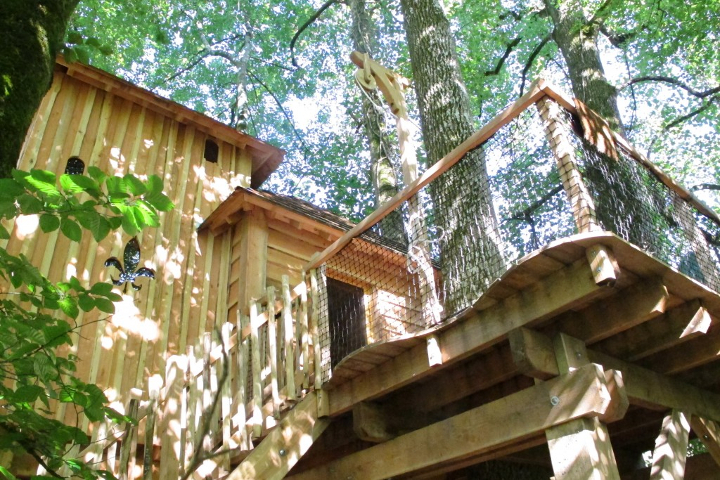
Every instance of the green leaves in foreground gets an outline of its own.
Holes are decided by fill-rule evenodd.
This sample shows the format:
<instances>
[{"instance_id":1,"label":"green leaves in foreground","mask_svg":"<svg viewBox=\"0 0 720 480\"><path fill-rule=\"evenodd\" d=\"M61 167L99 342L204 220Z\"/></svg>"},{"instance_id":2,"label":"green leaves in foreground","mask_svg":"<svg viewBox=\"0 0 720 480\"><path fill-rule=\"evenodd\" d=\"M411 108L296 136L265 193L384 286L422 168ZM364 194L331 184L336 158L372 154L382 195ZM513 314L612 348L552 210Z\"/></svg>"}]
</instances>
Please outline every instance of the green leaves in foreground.
<instances>
[{"instance_id":1,"label":"green leaves in foreground","mask_svg":"<svg viewBox=\"0 0 720 480\"><path fill-rule=\"evenodd\" d=\"M41 231L48 233L59 229L68 238L77 242L81 241L83 229L88 230L96 241L102 241L113 229L122 228L128 235L134 235L144 228L159 226L158 212L169 211L174 205L163 192L163 182L157 175L151 175L144 181L130 173L122 177L109 177L95 167L88 167L88 175L77 175L63 174L59 178L52 172L41 170L22 171L14 170L11 178L0 179L0 217L9 219L19 214L38 214ZM0 238L9 238L9 232L0 225Z\"/></svg>"},{"instance_id":2,"label":"green leaves in foreground","mask_svg":"<svg viewBox=\"0 0 720 480\"><path fill-rule=\"evenodd\" d=\"M107 406L108 400L99 387L82 381L74 376L77 357L71 348L81 326L75 321L82 312L99 311L99 321L116 310L114 302L122 300L109 283L97 283L85 288L75 276L59 284L51 282L23 255L15 256L0 247L0 277L16 291L0 295L0 452L28 453L41 461L48 474L32 478L62 478L61 472L87 480L114 478L110 472L96 469L80 458L72 458L73 447L87 445L91 439L75 425L82 425L84 418L91 422L104 421L127 422L132 420ZM172 203L162 192L162 180L153 175L144 181L132 175L109 177L91 166L87 175L62 175L58 178L54 173L40 170L13 171L12 178L0 178L0 217L10 219L22 214L38 214L40 229L45 232L59 231L72 241L81 241L84 230L88 230L98 242L119 227L133 235L143 228L159 226L158 212L173 209ZM68 403L67 411L79 417L69 425L55 419L55 408ZM15 479L7 464L0 467L0 478ZM8 232L0 226L0 237L9 238Z\"/></svg>"}]
</instances>

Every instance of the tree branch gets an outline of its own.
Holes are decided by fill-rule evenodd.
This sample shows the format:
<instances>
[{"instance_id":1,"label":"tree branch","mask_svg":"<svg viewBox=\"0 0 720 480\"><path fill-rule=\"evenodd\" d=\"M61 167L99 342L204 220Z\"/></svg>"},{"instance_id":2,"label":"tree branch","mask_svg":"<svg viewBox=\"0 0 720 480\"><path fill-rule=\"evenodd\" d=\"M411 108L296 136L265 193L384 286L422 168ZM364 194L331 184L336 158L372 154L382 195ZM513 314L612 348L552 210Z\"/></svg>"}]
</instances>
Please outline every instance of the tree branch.
<instances>
[{"instance_id":1,"label":"tree branch","mask_svg":"<svg viewBox=\"0 0 720 480\"><path fill-rule=\"evenodd\" d=\"M521 97L524 93L525 84L527 79L527 74L532 66L537 57L546 44L551 40L553 32L551 30L541 41L533 50L530 55L524 67L522 72L521 83L520 95Z\"/></svg>"},{"instance_id":2,"label":"tree branch","mask_svg":"<svg viewBox=\"0 0 720 480\"><path fill-rule=\"evenodd\" d=\"M307 145L296 128L295 129L294 123L280 101L271 89L254 74L248 70L248 74L270 94L273 99L278 106L281 111L290 125L296 137L300 142L303 147L306 155L310 154Z\"/></svg>"},{"instance_id":3,"label":"tree branch","mask_svg":"<svg viewBox=\"0 0 720 480\"><path fill-rule=\"evenodd\" d=\"M647 149L646 157L650 159L653 147L658 142L665 132L683 123L708 109L715 104L720 97L716 96L711 98L706 102L697 108L665 125L662 129L653 139Z\"/></svg>"},{"instance_id":4,"label":"tree branch","mask_svg":"<svg viewBox=\"0 0 720 480\"><path fill-rule=\"evenodd\" d=\"M504 53L497 63L494 70L489 70L484 72L484 76L489 76L498 75L507 59L510 55L515 47L520 43L521 37L518 36L509 43L507 45Z\"/></svg>"},{"instance_id":5,"label":"tree branch","mask_svg":"<svg viewBox=\"0 0 720 480\"><path fill-rule=\"evenodd\" d=\"M322 13L334 4L339 2L339 0L327 0L305 23L301 26L293 37L290 44L290 51L292 64L295 68L299 68L295 58L294 49L295 44L302 32L318 19Z\"/></svg>"},{"instance_id":6,"label":"tree branch","mask_svg":"<svg viewBox=\"0 0 720 480\"><path fill-rule=\"evenodd\" d=\"M676 86L686 91L691 95L701 99L720 93L720 86L702 91L699 91L678 80L671 77L663 76L643 76L632 79L617 90L622 90L632 85L645 82L656 82L665 83Z\"/></svg>"},{"instance_id":7,"label":"tree branch","mask_svg":"<svg viewBox=\"0 0 720 480\"><path fill-rule=\"evenodd\" d=\"M716 184L712 184L702 183L704 184L699 184L694 186L690 188L690 191L713 190L716 191L720 191L720 185Z\"/></svg>"}]
</instances>

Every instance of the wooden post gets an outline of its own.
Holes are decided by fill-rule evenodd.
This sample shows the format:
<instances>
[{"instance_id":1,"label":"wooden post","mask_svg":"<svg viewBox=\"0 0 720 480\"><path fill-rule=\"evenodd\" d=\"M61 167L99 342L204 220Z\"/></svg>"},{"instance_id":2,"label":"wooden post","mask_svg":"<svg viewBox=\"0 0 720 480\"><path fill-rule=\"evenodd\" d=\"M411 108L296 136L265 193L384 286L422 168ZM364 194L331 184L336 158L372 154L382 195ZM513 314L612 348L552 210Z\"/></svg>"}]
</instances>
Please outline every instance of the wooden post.
<instances>
[{"instance_id":1,"label":"wooden post","mask_svg":"<svg viewBox=\"0 0 720 480\"><path fill-rule=\"evenodd\" d=\"M167 360L166 375L167 392L162 419L162 445L160 463L160 480L177 480L182 460L180 456L181 444L184 440L181 435L180 422L181 411L180 398L184 393L186 364L187 364L187 357L183 355L174 355Z\"/></svg>"},{"instance_id":2,"label":"wooden post","mask_svg":"<svg viewBox=\"0 0 720 480\"><path fill-rule=\"evenodd\" d=\"M156 374L151 377L148 382L149 392L149 401L145 427L144 444L143 467L143 480L153 480L153 448L155 443L154 438L156 411L159 397L163 382L162 376Z\"/></svg>"},{"instance_id":3,"label":"wooden post","mask_svg":"<svg viewBox=\"0 0 720 480\"><path fill-rule=\"evenodd\" d=\"M295 400L297 397L295 382L294 344L293 341L294 337L293 332L292 301L289 284L289 279L288 275L283 275L282 280L283 310L282 315L284 326L285 356L285 383L287 394L289 400Z\"/></svg>"},{"instance_id":4,"label":"wooden post","mask_svg":"<svg viewBox=\"0 0 720 480\"><path fill-rule=\"evenodd\" d=\"M556 480L596 479L601 480L619 480L620 477L606 426L596 417L582 418L545 430ZM587 351L584 342L560 333L554 340L557 364L561 374L576 371L589 363ZM553 402L554 397L549 400Z\"/></svg>"},{"instance_id":5,"label":"wooden post","mask_svg":"<svg viewBox=\"0 0 720 480\"><path fill-rule=\"evenodd\" d=\"M259 339L260 306L259 302L251 301L250 308L250 328L251 332L250 339L250 343L252 363L253 399L252 416L253 436L257 438L261 436L263 423L262 406L261 361Z\"/></svg>"},{"instance_id":6,"label":"wooden post","mask_svg":"<svg viewBox=\"0 0 720 480\"><path fill-rule=\"evenodd\" d=\"M231 404L232 400L231 389L233 381L233 377L232 373L234 369L231 360L230 343L231 323L224 323L222 326L222 344L225 355L222 361L222 370L225 380L221 389L222 444L222 449L227 450L238 447L232 440L231 436L232 432L232 419ZM230 453L223 455L221 461L221 465L224 472L229 472L230 466ZM241 331L237 332L241 337Z\"/></svg>"},{"instance_id":7,"label":"wooden post","mask_svg":"<svg viewBox=\"0 0 720 480\"><path fill-rule=\"evenodd\" d=\"M319 328L320 314L319 310L320 298L318 281L317 277L322 271L323 266L318 269L310 270L312 309L312 319L310 327L313 344L314 360L314 388L317 390L321 388L323 382L322 375L322 356L319 333ZM322 283L325 283L324 278Z\"/></svg>"},{"instance_id":8,"label":"wooden post","mask_svg":"<svg viewBox=\"0 0 720 480\"><path fill-rule=\"evenodd\" d=\"M665 480L682 479L684 475L690 428L688 416L679 410L674 410L663 419L661 431L656 440L652 462L650 480Z\"/></svg>"},{"instance_id":9,"label":"wooden post","mask_svg":"<svg viewBox=\"0 0 720 480\"><path fill-rule=\"evenodd\" d=\"M708 451L718 465L720 466L720 425L715 422L699 416L693 415L691 419L691 423L692 429L697 436L706 447Z\"/></svg>"},{"instance_id":10,"label":"wooden post","mask_svg":"<svg viewBox=\"0 0 720 480\"><path fill-rule=\"evenodd\" d=\"M240 448L244 450L250 450L252 445L246 424L247 420L246 405L246 395L249 359L249 351L247 339L242 339L242 333L249 324L250 319L238 308L238 343L237 347L238 377L237 412Z\"/></svg>"},{"instance_id":11,"label":"wooden post","mask_svg":"<svg viewBox=\"0 0 720 480\"><path fill-rule=\"evenodd\" d=\"M302 353L303 379L303 388L307 389L309 386L310 371L309 370L309 334L307 297L307 286L306 273L302 271L303 287L300 296L300 306L299 311L300 319L299 323L300 345Z\"/></svg>"},{"instance_id":12,"label":"wooden post","mask_svg":"<svg viewBox=\"0 0 720 480\"><path fill-rule=\"evenodd\" d=\"M595 231L600 229L596 218L594 202L585 185L575 159L573 146L567 137L568 131L563 127L561 106L546 96L539 100L536 104L544 125L545 133L551 149L555 157L562 184L570 203L577 228L580 233Z\"/></svg>"},{"instance_id":13,"label":"wooden post","mask_svg":"<svg viewBox=\"0 0 720 480\"><path fill-rule=\"evenodd\" d=\"M270 379L273 413L274 418L280 419L280 402L278 378L277 353L277 326L275 316L275 287L269 286L266 291L266 296L268 304L268 308L267 312L268 318L268 347L267 352L270 368Z\"/></svg>"}]
</instances>

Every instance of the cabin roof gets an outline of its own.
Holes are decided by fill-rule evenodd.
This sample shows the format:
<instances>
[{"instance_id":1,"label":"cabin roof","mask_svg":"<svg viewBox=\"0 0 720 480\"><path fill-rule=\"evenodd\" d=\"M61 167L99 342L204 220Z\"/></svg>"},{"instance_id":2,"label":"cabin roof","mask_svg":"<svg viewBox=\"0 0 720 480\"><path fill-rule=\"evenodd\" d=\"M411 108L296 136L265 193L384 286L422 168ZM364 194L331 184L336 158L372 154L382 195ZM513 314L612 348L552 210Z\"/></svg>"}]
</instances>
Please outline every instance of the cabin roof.
<instances>
[{"instance_id":1,"label":"cabin roof","mask_svg":"<svg viewBox=\"0 0 720 480\"><path fill-rule=\"evenodd\" d=\"M355 226L353 222L328 210L324 209L304 200L291 196L283 195L263 190L257 190L250 188L236 187L235 191L201 224L198 230L210 229L214 235L220 234L237 221L237 215L252 205L268 210L277 212L282 209L282 216L303 224L307 230L317 230L327 235L334 240ZM383 237L369 229L359 236L363 240L395 251L404 255L404 248L391 240Z\"/></svg>"},{"instance_id":2,"label":"cabin roof","mask_svg":"<svg viewBox=\"0 0 720 480\"><path fill-rule=\"evenodd\" d=\"M250 155L252 159L252 178L251 187L257 188L274 172L284 158L285 151L230 127L209 117L97 68L76 62L71 64L60 55L56 62L57 67L65 72L65 74L78 80L164 115L186 125L191 125L199 131L217 139L245 149Z\"/></svg>"}]
</instances>

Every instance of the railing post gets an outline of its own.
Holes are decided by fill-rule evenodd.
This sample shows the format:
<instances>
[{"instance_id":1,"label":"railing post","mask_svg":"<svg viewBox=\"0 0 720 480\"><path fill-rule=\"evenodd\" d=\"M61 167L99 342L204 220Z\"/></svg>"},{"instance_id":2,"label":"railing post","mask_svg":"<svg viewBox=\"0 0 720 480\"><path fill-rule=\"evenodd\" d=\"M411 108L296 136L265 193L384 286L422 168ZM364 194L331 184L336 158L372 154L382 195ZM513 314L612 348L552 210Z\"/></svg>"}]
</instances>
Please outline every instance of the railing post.
<instances>
[{"instance_id":1,"label":"railing post","mask_svg":"<svg viewBox=\"0 0 720 480\"><path fill-rule=\"evenodd\" d=\"M282 284L283 306L282 315L284 327L285 357L285 385L287 392L287 396L289 400L296 400L295 374L293 340L293 328L292 305L292 301L289 284L289 279L288 275L282 275Z\"/></svg>"},{"instance_id":2,"label":"railing post","mask_svg":"<svg viewBox=\"0 0 720 480\"><path fill-rule=\"evenodd\" d=\"M556 163L562 183L563 188L568 196L576 226L580 233L600 230L596 217L594 202L587 189L577 165L572 144L567 136L568 133L561 118L562 113L560 105L545 96L535 104L542 119L546 136L556 160Z\"/></svg>"}]
</instances>

